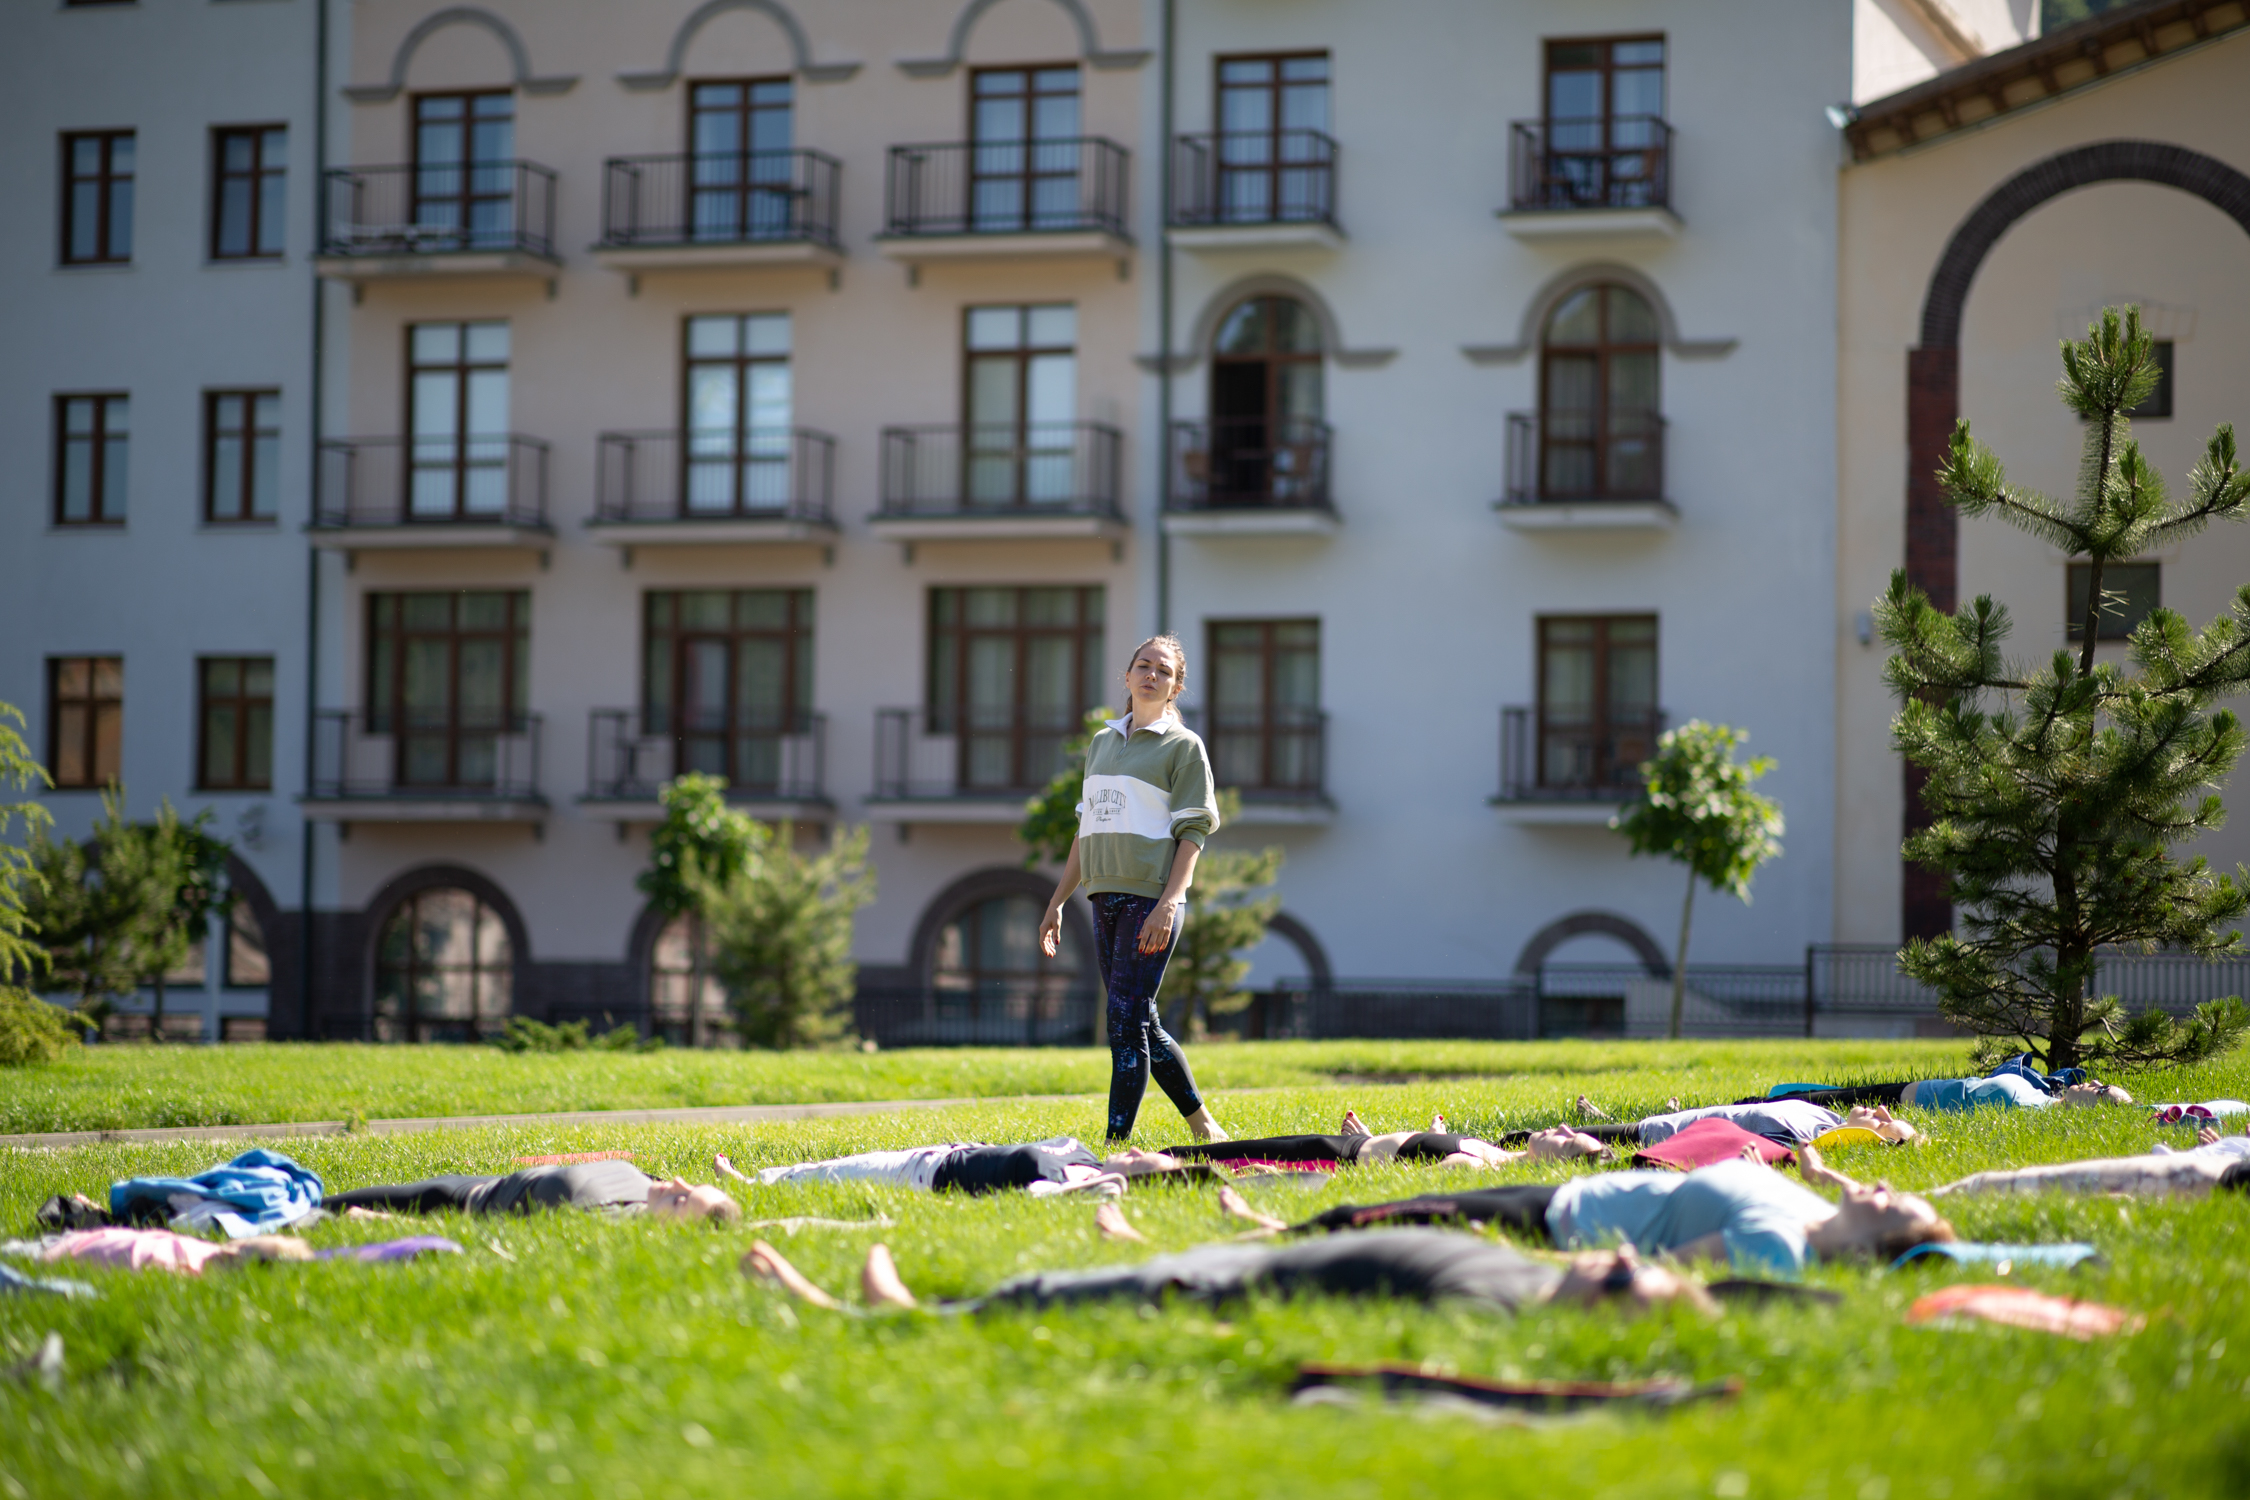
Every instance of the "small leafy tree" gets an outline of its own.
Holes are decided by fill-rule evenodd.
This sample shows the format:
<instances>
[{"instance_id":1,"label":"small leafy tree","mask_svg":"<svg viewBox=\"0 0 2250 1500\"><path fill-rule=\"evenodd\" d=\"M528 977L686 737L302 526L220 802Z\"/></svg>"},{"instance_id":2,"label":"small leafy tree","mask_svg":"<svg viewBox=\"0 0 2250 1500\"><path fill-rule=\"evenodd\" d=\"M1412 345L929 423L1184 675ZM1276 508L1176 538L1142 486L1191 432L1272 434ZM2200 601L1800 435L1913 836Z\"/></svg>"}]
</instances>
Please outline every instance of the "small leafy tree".
<instances>
[{"instance_id":1,"label":"small leafy tree","mask_svg":"<svg viewBox=\"0 0 2250 1500\"><path fill-rule=\"evenodd\" d=\"M680 863L697 910L709 927L718 977L729 991L740 1036L751 1044L779 1049L827 1045L849 1037L857 968L851 956L855 912L875 898L875 876L867 861L867 829L838 830L826 851L809 857L795 851L793 826L785 821L773 829L751 822L754 832L748 855L731 873L706 873L702 855L690 850Z\"/></svg>"},{"instance_id":2,"label":"small leafy tree","mask_svg":"<svg viewBox=\"0 0 2250 1500\"><path fill-rule=\"evenodd\" d=\"M1668 1036L1681 1036L1693 898L1698 880L1749 903L1751 880L1761 864L1780 853L1784 821L1780 805L1750 788L1776 764L1769 756L1737 763L1732 752L1749 737L1740 729L1693 720L1661 736L1656 755L1639 768L1645 784L1640 795L1611 820L1610 826L1628 839L1633 855L1663 855L1689 867L1674 968Z\"/></svg>"},{"instance_id":3,"label":"small leafy tree","mask_svg":"<svg viewBox=\"0 0 2250 1500\"><path fill-rule=\"evenodd\" d=\"M2207 1002L2184 1024L2152 1009L2129 1017L2116 997L2089 992L2102 948L2173 949L2212 958L2241 950L2235 923L2250 906L2250 870L2214 876L2202 858L2175 860L2169 847L2221 825L2224 810L2216 790L2243 751L2246 737L2234 714L2215 705L2250 686L2250 586L2238 591L2231 612L2196 634L2176 612L2155 608L2130 634L2128 669L2095 660L2099 615L2121 604L2101 589L2105 565L2185 540L2213 520L2241 521L2250 511L2250 476L2238 467L2233 428L2221 425L2189 477L2188 501L2175 505L2131 436L2127 414L2157 383L2152 340L2134 308L2106 310L2084 340L2062 344L2061 400L2086 423L2076 494L2069 504L2008 484L1999 461L1959 423L1939 476L1949 500L1965 516L1997 515L2087 565L2089 606L2078 651L2059 650L2038 670L2002 659L2010 618L1988 595L1946 615L1896 572L1875 613L1893 654L1885 674L1902 705L1893 727L1899 751L1928 775L1920 796L1931 821L1904 841L1905 857L1946 872L1948 896L1963 912L1961 933L1907 944L1900 968L1936 991L1945 1016L1978 1033L1983 1054L2029 1049L2051 1069L2094 1065L2151 1066L2192 1061L2231 1047L2250 1020L2239 996Z\"/></svg>"},{"instance_id":4,"label":"small leafy tree","mask_svg":"<svg viewBox=\"0 0 2250 1500\"><path fill-rule=\"evenodd\" d=\"M690 870L722 884L733 882L757 856L763 834L757 822L725 803L726 779L699 773L691 773L676 778L661 790L664 818L652 832L650 866L637 878L637 886L669 919L685 915L690 919L691 978L688 1046L702 1046L706 1041L701 998L709 973L709 929L698 903Z\"/></svg>"},{"instance_id":5,"label":"small leafy tree","mask_svg":"<svg viewBox=\"0 0 2250 1500\"><path fill-rule=\"evenodd\" d=\"M0 1067L53 1061L78 1039L65 1014L39 998L29 986L51 965L31 917L32 897L45 888L31 848L18 844L12 835L19 818L34 844L52 822L47 809L35 799L0 802ZM0 792L22 793L52 783L47 773L31 756L19 730L24 718L14 706L0 701Z\"/></svg>"},{"instance_id":6,"label":"small leafy tree","mask_svg":"<svg viewBox=\"0 0 2250 1500\"><path fill-rule=\"evenodd\" d=\"M1080 825L1076 806L1081 796L1085 762L1093 738L1114 715L1107 707L1098 707L1085 713L1079 734L1064 745L1064 766L1041 792L1026 800L1024 820L1018 825L1017 836L1027 847L1025 866L1033 869L1044 863L1059 865L1064 862Z\"/></svg>"}]
</instances>

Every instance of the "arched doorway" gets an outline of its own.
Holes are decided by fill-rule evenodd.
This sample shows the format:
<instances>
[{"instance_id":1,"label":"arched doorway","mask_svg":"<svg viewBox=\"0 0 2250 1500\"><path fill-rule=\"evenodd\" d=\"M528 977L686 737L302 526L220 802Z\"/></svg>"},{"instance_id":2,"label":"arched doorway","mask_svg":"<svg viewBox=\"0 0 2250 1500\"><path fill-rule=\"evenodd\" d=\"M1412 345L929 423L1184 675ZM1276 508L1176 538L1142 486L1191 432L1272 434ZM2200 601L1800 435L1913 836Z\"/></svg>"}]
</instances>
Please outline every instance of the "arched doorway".
<instances>
[{"instance_id":1,"label":"arched doorway","mask_svg":"<svg viewBox=\"0 0 2250 1500\"><path fill-rule=\"evenodd\" d=\"M1075 1045L1099 1041L1103 1033L1100 987L1091 948L1092 927L1080 901L1065 907L1061 950L1052 959L1039 952L1037 930L1053 885L1044 876L1021 869L992 869L973 873L953 883L929 903L918 926L910 963L920 991L912 1013L886 1018L884 1043Z\"/></svg>"},{"instance_id":2,"label":"arched doorway","mask_svg":"<svg viewBox=\"0 0 2250 1500\"><path fill-rule=\"evenodd\" d=\"M500 911L475 892L457 885L427 885L401 898L384 919L375 947L374 1030L377 1041L476 1041L503 1029L512 1011L515 946Z\"/></svg>"},{"instance_id":3,"label":"arched doorway","mask_svg":"<svg viewBox=\"0 0 2250 1500\"><path fill-rule=\"evenodd\" d=\"M1212 506L1300 506L1324 503L1327 489L1327 430L1324 420L1323 353L1320 324L1310 309L1293 297L1265 294L1248 297L1229 310L1214 335L1209 393L1208 496Z\"/></svg>"},{"instance_id":4,"label":"arched doorway","mask_svg":"<svg viewBox=\"0 0 2250 1500\"><path fill-rule=\"evenodd\" d=\"M1663 485L1659 377L1662 328L1655 309L1634 288L1599 282L1570 291L1551 311L1541 335L1541 416L1540 497L1545 500L1661 498Z\"/></svg>"},{"instance_id":5,"label":"arched doorway","mask_svg":"<svg viewBox=\"0 0 2250 1500\"><path fill-rule=\"evenodd\" d=\"M649 1034L671 1045L696 1047L736 1045L736 1038L726 990L716 975L715 957L708 928L699 915L691 912L675 915L664 922L649 949L647 984Z\"/></svg>"}]
</instances>

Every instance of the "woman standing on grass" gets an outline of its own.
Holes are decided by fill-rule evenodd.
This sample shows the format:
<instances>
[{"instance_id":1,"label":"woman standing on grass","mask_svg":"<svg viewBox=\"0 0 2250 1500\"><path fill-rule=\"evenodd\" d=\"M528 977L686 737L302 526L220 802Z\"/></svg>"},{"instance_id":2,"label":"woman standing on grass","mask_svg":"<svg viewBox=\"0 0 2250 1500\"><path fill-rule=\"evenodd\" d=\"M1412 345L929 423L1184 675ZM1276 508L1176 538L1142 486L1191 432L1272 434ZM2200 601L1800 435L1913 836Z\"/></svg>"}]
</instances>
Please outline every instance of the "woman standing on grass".
<instances>
[{"instance_id":1,"label":"woman standing on grass","mask_svg":"<svg viewBox=\"0 0 2250 1500\"><path fill-rule=\"evenodd\" d=\"M1151 637L1136 649L1126 675L1131 712L1104 725L1087 748L1079 826L1041 927L1041 948L1050 958L1059 953L1063 905L1083 881L1094 911L1097 961L1107 995L1108 1032L1113 1061L1107 1132L1111 1140L1129 1139L1151 1071L1199 1141L1226 1139L1201 1099L1179 1045L1162 1028L1155 997L1184 923L1184 900L1204 841L1219 825L1211 767L1202 741L1179 720L1174 704L1187 676L1184 649L1174 636Z\"/></svg>"}]
</instances>

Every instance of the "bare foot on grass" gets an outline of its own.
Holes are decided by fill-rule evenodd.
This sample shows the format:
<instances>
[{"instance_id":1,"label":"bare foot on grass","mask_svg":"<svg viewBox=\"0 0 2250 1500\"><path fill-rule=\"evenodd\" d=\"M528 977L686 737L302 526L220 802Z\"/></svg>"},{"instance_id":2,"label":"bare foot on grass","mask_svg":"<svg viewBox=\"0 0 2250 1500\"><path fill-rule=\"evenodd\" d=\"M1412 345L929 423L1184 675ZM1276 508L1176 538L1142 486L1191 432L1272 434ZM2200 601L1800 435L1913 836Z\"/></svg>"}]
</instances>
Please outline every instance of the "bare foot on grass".
<instances>
[{"instance_id":1,"label":"bare foot on grass","mask_svg":"<svg viewBox=\"0 0 2250 1500\"><path fill-rule=\"evenodd\" d=\"M1342 1120L1341 1134L1348 1136L1367 1136L1373 1134L1357 1114L1355 1109L1348 1108Z\"/></svg>"},{"instance_id":2,"label":"bare foot on grass","mask_svg":"<svg viewBox=\"0 0 2250 1500\"><path fill-rule=\"evenodd\" d=\"M1448 1133L1447 1123L1441 1112L1433 1114L1427 1133L1438 1134Z\"/></svg>"},{"instance_id":3,"label":"bare foot on grass","mask_svg":"<svg viewBox=\"0 0 2250 1500\"><path fill-rule=\"evenodd\" d=\"M1221 1187L1218 1197L1219 1205L1223 1213L1269 1231L1278 1232L1288 1227L1285 1222L1259 1211L1247 1202L1235 1188L1230 1185Z\"/></svg>"},{"instance_id":4,"label":"bare foot on grass","mask_svg":"<svg viewBox=\"0 0 2250 1500\"><path fill-rule=\"evenodd\" d=\"M1130 1224L1120 1207L1112 1202L1105 1202L1096 1209L1095 1225L1101 1236L1106 1239L1139 1243L1148 1243L1145 1236Z\"/></svg>"},{"instance_id":5,"label":"bare foot on grass","mask_svg":"<svg viewBox=\"0 0 2250 1500\"><path fill-rule=\"evenodd\" d=\"M1574 1109L1581 1118L1607 1120L1611 1118L1607 1113L1593 1103L1584 1093L1577 1096Z\"/></svg>"},{"instance_id":6,"label":"bare foot on grass","mask_svg":"<svg viewBox=\"0 0 2250 1500\"><path fill-rule=\"evenodd\" d=\"M842 1306L835 1299L811 1282L765 1240L755 1240L740 1262L740 1268L746 1276L777 1286L800 1300L825 1309L835 1310Z\"/></svg>"},{"instance_id":7,"label":"bare foot on grass","mask_svg":"<svg viewBox=\"0 0 2250 1500\"><path fill-rule=\"evenodd\" d=\"M1230 1138L1227 1132L1216 1122L1207 1106L1202 1106L1185 1118L1192 1135L1197 1142L1224 1142Z\"/></svg>"},{"instance_id":8,"label":"bare foot on grass","mask_svg":"<svg viewBox=\"0 0 2250 1500\"><path fill-rule=\"evenodd\" d=\"M915 1309L919 1304L904 1282L886 1245L878 1243L870 1247L862 1273L862 1289L868 1306L901 1309Z\"/></svg>"},{"instance_id":9,"label":"bare foot on grass","mask_svg":"<svg viewBox=\"0 0 2250 1500\"><path fill-rule=\"evenodd\" d=\"M739 1172L725 1153L716 1153L713 1159L714 1169L719 1176L750 1184L752 1180Z\"/></svg>"}]
</instances>

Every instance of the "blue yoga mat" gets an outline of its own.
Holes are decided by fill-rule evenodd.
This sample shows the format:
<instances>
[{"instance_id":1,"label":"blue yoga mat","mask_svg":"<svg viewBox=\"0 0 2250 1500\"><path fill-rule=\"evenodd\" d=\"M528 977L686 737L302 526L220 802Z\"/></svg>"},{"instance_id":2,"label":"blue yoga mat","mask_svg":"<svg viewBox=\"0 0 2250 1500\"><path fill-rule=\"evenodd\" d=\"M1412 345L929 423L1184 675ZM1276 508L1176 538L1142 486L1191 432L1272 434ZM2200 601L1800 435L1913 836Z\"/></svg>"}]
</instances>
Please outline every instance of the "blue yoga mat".
<instances>
[{"instance_id":1,"label":"blue yoga mat","mask_svg":"<svg viewBox=\"0 0 2250 1500\"><path fill-rule=\"evenodd\" d=\"M2011 1244L1948 1242L1927 1242L1910 1249L1892 1263L1894 1269L1926 1256L1941 1256L1957 1263L1980 1264L2000 1262L2069 1268L2100 1256L2094 1245L2082 1242L2067 1242L2040 1244Z\"/></svg>"}]
</instances>

